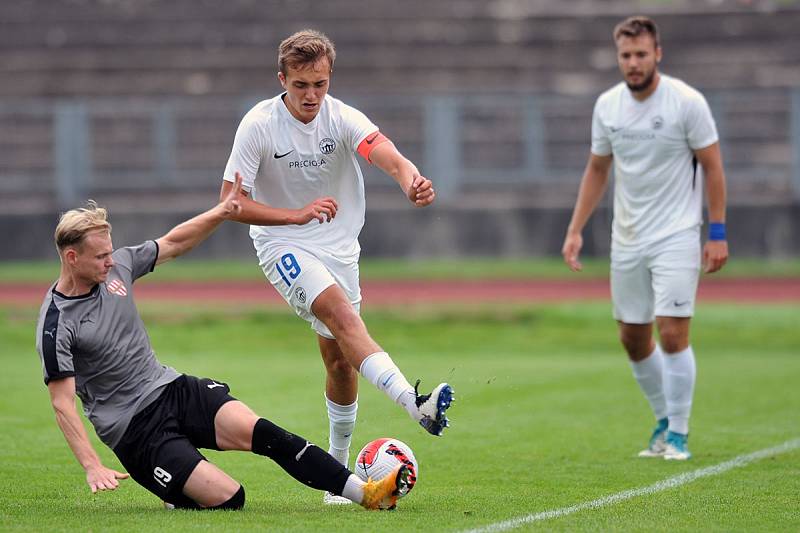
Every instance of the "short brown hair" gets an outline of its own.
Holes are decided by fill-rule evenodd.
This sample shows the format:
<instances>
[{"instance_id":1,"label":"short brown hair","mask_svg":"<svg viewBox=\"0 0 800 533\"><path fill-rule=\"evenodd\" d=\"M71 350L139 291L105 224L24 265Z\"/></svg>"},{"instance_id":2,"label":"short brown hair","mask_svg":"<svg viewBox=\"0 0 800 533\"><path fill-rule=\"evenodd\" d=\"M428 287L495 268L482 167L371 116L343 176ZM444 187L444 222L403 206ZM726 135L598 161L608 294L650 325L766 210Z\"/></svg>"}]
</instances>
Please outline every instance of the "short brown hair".
<instances>
[{"instance_id":1,"label":"short brown hair","mask_svg":"<svg viewBox=\"0 0 800 533\"><path fill-rule=\"evenodd\" d=\"M307 29L295 33L282 41L279 47L278 56L278 64L280 72L287 75L287 68L297 68L304 65L312 65L327 56L332 71L336 55L335 49L331 40L324 33L311 29Z\"/></svg>"},{"instance_id":2,"label":"short brown hair","mask_svg":"<svg viewBox=\"0 0 800 533\"><path fill-rule=\"evenodd\" d=\"M86 235L92 231L101 230L107 230L110 234L111 230L111 225L107 220L107 209L98 206L94 200L89 200L84 208L73 209L62 214L57 225L54 236L57 250L61 253L66 248L70 246L75 246L80 247Z\"/></svg>"},{"instance_id":3,"label":"short brown hair","mask_svg":"<svg viewBox=\"0 0 800 533\"><path fill-rule=\"evenodd\" d=\"M656 48L660 46L658 29L656 24L651 18L644 16L632 16L617 24L613 33L614 40L617 41L621 36L632 37L637 37L644 34L649 34L653 37Z\"/></svg>"}]
</instances>

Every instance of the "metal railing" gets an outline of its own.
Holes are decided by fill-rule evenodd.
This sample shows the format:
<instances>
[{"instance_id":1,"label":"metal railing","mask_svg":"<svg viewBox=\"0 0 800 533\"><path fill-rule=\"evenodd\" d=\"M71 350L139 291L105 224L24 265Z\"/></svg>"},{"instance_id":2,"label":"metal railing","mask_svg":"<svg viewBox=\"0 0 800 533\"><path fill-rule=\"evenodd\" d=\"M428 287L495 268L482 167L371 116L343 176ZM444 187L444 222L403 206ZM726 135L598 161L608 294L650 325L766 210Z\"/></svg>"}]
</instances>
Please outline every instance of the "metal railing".
<instances>
[{"instance_id":1,"label":"metal railing","mask_svg":"<svg viewBox=\"0 0 800 533\"><path fill-rule=\"evenodd\" d=\"M189 98L0 102L0 198L34 187L38 194L51 195L59 206L72 206L98 191L155 190L166 188L217 189L239 119L257 99L246 97L231 99ZM342 98L368 115L426 175L434 178L442 201L455 200L462 191L471 189L502 190L544 185L576 188L588 154L593 98L542 94L481 94L379 97L357 95ZM800 89L760 91L727 91L706 93L719 128L731 193L790 196L800 200ZM393 182L368 165L364 165L367 189L393 188Z\"/></svg>"}]
</instances>

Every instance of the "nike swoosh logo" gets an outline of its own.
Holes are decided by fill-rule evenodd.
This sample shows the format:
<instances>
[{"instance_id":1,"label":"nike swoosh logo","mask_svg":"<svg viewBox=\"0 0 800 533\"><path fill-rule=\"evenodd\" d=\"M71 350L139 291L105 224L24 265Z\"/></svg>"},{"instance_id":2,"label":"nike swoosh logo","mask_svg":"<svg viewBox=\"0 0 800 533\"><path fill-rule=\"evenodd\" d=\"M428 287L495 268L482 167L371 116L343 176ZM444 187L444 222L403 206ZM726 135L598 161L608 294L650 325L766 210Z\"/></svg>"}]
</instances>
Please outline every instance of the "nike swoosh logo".
<instances>
[{"instance_id":1,"label":"nike swoosh logo","mask_svg":"<svg viewBox=\"0 0 800 533\"><path fill-rule=\"evenodd\" d=\"M689 301L677 302L679 301L674 301L673 304L676 307L680 307L685 305L689 303Z\"/></svg>"},{"instance_id":2,"label":"nike swoosh logo","mask_svg":"<svg viewBox=\"0 0 800 533\"><path fill-rule=\"evenodd\" d=\"M609 128L612 133L620 131L623 128L621 127L611 127Z\"/></svg>"},{"instance_id":3,"label":"nike swoosh logo","mask_svg":"<svg viewBox=\"0 0 800 533\"><path fill-rule=\"evenodd\" d=\"M291 150L283 154L278 154L277 151L274 155L274 159L278 159L282 158L292 153L295 150Z\"/></svg>"},{"instance_id":4,"label":"nike swoosh logo","mask_svg":"<svg viewBox=\"0 0 800 533\"><path fill-rule=\"evenodd\" d=\"M395 374L393 373L391 374L390 374L382 384L382 386L386 386L387 384L392 378Z\"/></svg>"},{"instance_id":5,"label":"nike swoosh logo","mask_svg":"<svg viewBox=\"0 0 800 533\"><path fill-rule=\"evenodd\" d=\"M372 144L379 134L379 132L375 132L373 135L367 138L366 139L367 144Z\"/></svg>"}]
</instances>

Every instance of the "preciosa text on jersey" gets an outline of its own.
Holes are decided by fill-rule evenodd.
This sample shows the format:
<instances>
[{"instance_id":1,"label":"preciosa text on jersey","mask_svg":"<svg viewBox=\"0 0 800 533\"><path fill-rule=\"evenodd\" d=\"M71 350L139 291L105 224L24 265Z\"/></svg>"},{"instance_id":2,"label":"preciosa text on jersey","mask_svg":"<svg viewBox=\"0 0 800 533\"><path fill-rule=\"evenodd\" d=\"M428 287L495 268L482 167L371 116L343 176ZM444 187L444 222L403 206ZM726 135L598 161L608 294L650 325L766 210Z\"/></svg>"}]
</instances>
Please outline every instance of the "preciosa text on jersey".
<instances>
[{"instance_id":1,"label":"preciosa text on jersey","mask_svg":"<svg viewBox=\"0 0 800 533\"><path fill-rule=\"evenodd\" d=\"M317 167L322 167L328 164L326 160L322 159L316 160L316 159L310 160L288 161L288 167L291 168Z\"/></svg>"}]
</instances>

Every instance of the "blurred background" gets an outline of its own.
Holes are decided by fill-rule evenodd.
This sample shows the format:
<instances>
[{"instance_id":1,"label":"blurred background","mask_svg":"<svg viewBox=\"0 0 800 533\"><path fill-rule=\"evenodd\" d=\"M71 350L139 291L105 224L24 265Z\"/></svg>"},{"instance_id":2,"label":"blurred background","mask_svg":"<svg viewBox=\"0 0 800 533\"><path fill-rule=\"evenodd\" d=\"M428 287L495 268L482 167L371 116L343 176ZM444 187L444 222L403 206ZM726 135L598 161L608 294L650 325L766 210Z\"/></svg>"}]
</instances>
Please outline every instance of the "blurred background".
<instances>
[{"instance_id":1,"label":"blurred background","mask_svg":"<svg viewBox=\"0 0 800 533\"><path fill-rule=\"evenodd\" d=\"M215 203L236 127L248 107L279 92L276 61L278 43L292 32L309 26L325 32L335 42L338 54L330 94L364 111L435 184L439 195L435 207L413 210L391 179L364 164L368 211L361 242L365 255L375 257L558 256L589 148L591 111L596 96L620 80L611 33L616 22L632 14L651 14L660 26L664 56L660 69L704 91L718 125L729 185L728 223L732 255L742 257L795 258L800 250L800 1L656 0L645 1L473 0L326 0L15 0L0 3L0 260L56 259L51 235L60 213L91 198L110 208L117 246L161 235L175 223ZM253 254L246 227L228 223L192 256L211 258L250 258ZM609 193L585 231L585 255L606 255L610 236Z\"/></svg>"}]
</instances>

